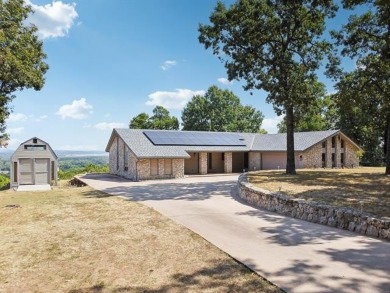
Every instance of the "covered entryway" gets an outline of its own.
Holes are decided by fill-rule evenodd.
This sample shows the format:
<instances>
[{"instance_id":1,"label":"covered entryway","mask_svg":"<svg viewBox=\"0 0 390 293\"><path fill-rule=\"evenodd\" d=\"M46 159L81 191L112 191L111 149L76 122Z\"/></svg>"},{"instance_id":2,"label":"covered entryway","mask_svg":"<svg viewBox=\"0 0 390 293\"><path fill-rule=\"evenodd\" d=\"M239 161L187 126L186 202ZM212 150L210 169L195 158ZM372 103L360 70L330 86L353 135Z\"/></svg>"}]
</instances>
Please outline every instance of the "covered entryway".
<instances>
[{"instance_id":1,"label":"covered entryway","mask_svg":"<svg viewBox=\"0 0 390 293\"><path fill-rule=\"evenodd\" d=\"M249 164L249 153L247 152L233 152L232 155L232 172L235 173L240 173L244 171L244 170L248 170Z\"/></svg>"},{"instance_id":2,"label":"covered entryway","mask_svg":"<svg viewBox=\"0 0 390 293\"><path fill-rule=\"evenodd\" d=\"M216 152L214 153L208 153L207 162L207 173L215 173L213 174L220 173L224 173L224 163L225 155L224 153Z\"/></svg>"},{"instance_id":3,"label":"covered entryway","mask_svg":"<svg viewBox=\"0 0 390 293\"><path fill-rule=\"evenodd\" d=\"M186 159L184 162L184 170L185 174L199 174L199 153L195 152L189 152L190 157L191 155L190 159Z\"/></svg>"}]
</instances>

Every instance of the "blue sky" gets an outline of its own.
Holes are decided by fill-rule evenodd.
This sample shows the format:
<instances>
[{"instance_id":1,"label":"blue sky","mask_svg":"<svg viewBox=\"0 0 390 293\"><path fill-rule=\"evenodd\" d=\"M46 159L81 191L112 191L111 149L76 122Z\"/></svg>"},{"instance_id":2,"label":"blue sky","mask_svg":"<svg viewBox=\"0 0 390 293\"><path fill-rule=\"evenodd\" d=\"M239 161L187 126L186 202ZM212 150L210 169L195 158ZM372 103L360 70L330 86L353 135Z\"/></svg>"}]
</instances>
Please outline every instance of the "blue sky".
<instances>
[{"instance_id":1,"label":"blue sky","mask_svg":"<svg viewBox=\"0 0 390 293\"><path fill-rule=\"evenodd\" d=\"M203 94L212 84L230 90L240 97L242 103L252 105L266 115L262 126L270 133L276 132L276 125L280 118L276 116L271 105L265 102L266 93L258 91L252 95L242 90L242 83L237 81L228 84L224 66L210 50L206 50L198 41L198 23L206 23L217 1L211 0L113 0L108 2L101 0L56 1L36 0L26 0L36 12L29 20L39 28L39 35L44 43L44 49L48 56L47 61L50 67L44 88L40 91L26 90L16 93L16 97L12 103L13 112L7 121L7 132L11 135L8 149L14 149L22 142L32 137L36 136L48 142L54 149L71 150L104 150L113 127L127 127L131 118L142 112L151 113L155 105L161 105L167 108L172 114L180 119L182 107L195 94ZM331 21L330 27L337 28L341 22L347 21L345 13L341 13L336 20ZM330 92L333 83L323 78ZM229 4L235 1L224 1Z\"/></svg>"}]
</instances>

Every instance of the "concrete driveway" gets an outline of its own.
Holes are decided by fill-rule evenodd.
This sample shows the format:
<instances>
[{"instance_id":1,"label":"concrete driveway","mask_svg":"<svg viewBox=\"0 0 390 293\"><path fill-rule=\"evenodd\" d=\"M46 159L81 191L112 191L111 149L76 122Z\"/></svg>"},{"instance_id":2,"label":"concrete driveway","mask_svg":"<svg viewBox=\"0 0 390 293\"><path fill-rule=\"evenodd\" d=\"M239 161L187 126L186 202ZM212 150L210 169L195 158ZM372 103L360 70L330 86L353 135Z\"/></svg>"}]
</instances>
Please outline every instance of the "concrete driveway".
<instances>
[{"instance_id":1,"label":"concrete driveway","mask_svg":"<svg viewBox=\"0 0 390 293\"><path fill-rule=\"evenodd\" d=\"M155 181L133 182L109 175L86 175L79 178L93 188L115 195L122 196L131 200L140 202L151 207L180 224L186 226L238 260L288 292L323 292L371 292L390 293L390 242L370 238L345 231L286 217L247 205L237 195L237 175L205 176L196 176L182 179Z\"/></svg>"}]
</instances>

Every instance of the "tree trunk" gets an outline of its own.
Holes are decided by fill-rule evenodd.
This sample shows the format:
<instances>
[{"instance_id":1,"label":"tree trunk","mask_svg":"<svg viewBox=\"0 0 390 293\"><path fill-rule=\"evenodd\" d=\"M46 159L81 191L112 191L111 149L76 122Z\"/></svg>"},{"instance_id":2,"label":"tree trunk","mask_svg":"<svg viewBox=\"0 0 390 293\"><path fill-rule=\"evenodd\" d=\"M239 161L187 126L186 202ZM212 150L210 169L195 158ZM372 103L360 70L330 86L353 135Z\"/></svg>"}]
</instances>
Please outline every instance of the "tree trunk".
<instances>
[{"instance_id":1,"label":"tree trunk","mask_svg":"<svg viewBox=\"0 0 390 293\"><path fill-rule=\"evenodd\" d=\"M387 114L386 125L386 130L387 128L385 141L386 145L386 166L385 175L390 175L390 113Z\"/></svg>"},{"instance_id":2,"label":"tree trunk","mask_svg":"<svg viewBox=\"0 0 390 293\"><path fill-rule=\"evenodd\" d=\"M294 111L292 106L289 106L286 110L286 116L287 138L287 157L286 174L296 174L295 162L294 141Z\"/></svg>"}]
</instances>

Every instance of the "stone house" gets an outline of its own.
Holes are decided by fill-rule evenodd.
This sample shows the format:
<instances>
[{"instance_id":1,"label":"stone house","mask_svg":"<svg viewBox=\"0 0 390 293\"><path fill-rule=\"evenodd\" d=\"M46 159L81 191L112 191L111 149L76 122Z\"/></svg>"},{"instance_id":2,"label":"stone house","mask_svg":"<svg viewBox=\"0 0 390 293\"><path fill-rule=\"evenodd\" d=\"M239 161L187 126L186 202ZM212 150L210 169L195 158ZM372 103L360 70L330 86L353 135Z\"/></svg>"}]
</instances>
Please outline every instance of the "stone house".
<instances>
[{"instance_id":1,"label":"stone house","mask_svg":"<svg viewBox=\"0 0 390 293\"><path fill-rule=\"evenodd\" d=\"M287 158L286 134L264 134L213 132L181 131L125 129L113 129L106 150L109 154L109 163L110 173L136 181L150 179L177 178L182 177L186 174L235 173L256 170L285 169ZM305 132L295 133L295 158L296 168L351 168L359 166L358 152L363 150L339 130L329 130L327 131Z\"/></svg>"},{"instance_id":2,"label":"stone house","mask_svg":"<svg viewBox=\"0 0 390 293\"><path fill-rule=\"evenodd\" d=\"M20 185L44 185L48 184L53 185L57 185L58 177L58 158L48 143L36 137L34 137L20 144L20 145L11 156L10 173L10 183L11 187L17 187Z\"/></svg>"}]
</instances>

